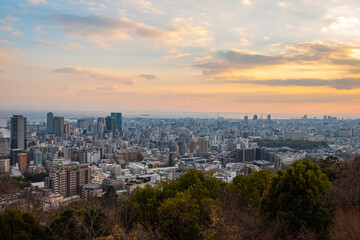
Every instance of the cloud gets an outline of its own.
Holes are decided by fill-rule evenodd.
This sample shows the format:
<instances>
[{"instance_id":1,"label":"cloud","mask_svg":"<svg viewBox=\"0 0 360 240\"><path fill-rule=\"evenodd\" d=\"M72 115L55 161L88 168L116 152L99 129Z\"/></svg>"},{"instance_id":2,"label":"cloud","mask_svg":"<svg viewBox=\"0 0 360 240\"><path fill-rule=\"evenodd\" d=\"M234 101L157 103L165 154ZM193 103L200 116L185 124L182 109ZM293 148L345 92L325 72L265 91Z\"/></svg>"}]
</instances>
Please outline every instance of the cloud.
<instances>
[{"instance_id":1,"label":"cloud","mask_svg":"<svg viewBox=\"0 0 360 240\"><path fill-rule=\"evenodd\" d=\"M236 50L231 50L224 52L218 52L215 60L200 64L193 65L193 67L203 69L204 71L204 75L209 75L237 70L260 68L268 66L296 65L303 66L311 65L313 67L323 64L331 66L347 66L349 72L355 68L359 68L360 64L360 54L354 54L360 50L360 45L329 44L305 42L306 43L296 43L284 46L284 50L281 54L273 55L267 55L260 53L252 53Z\"/></svg>"},{"instance_id":2,"label":"cloud","mask_svg":"<svg viewBox=\"0 0 360 240\"><path fill-rule=\"evenodd\" d=\"M36 5L43 4L47 4L47 0L28 0L29 3Z\"/></svg>"},{"instance_id":3,"label":"cloud","mask_svg":"<svg viewBox=\"0 0 360 240\"><path fill-rule=\"evenodd\" d=\"M73 49L84 48L84 47L79 45L75 43L62 44L56 43L49 41L40 40L36 40L36 44L37 43L41 45L55 47L64 49L69 50Z\"/></svg>"},{"instance_id":4,"label":"cloud","mask_svg":"<svg viewBox=\"0 0 360 240\"><path fill-rule=\"evenodd\" d=\"M333 34L336 38L360 37L360 21L358 18L351 16L341 16L336 18L336 21L332 22L328 27L324 27L320 30L324 33L326 33Z\"/></svg>"},{"instance_id":5,"label":"cloud","mask_svg":"<svg viewBox=\"0 0 360 240\"><path fill-rule=\"evenodd\" d=\"M113 81L122 83L128 85L135 85L136 81L133 79L129 77L123 76L113 72L105 70L97 69L85 69L78 67L66 67L64 68L55 69L51 72L55 73L64 74L69 74L81 76L85 77L89 77L100 80Z\"/></svg>"},{"instance_id":6,"label":"cloud","mask_svg":"<svg viewBox=\"0 0 360 240\"><path fill-rule=\"evenodd\" d=\"M48 32L44 31L44 26L39 26L41 25L37 26L36 25L35 30L36 32L44 34Z\"/></svg>"},{"instance_id":7,"label":"cloud","mask_svg":"<svg viewBox=\"0 0 360 240\"><path fill-rule=\"evenodd\" d=\"M143 78L151 80L155 79L158 77L156 75L148 74L141 74L140 77Z\"/></svg>"},{"instance_id":8,"label":"cloud","mask_svg":"<svg viewBox=\"0 0 360 240\"><path fill-rule=\"evenodd\" d=\"M12 32L15 36L21 36L23 33L19 31L16 31L16 29L10 26L0 26L0 31Z\"/></svg>"},{"instance_id":9,"label":"cloud","mask_svg":"<svg viewBox=\"0 0 360 240\"><path fill-rule=\"evenodd\" d=\"M0 47L0 71L1 71L7 66L11 64L15 59L13 56L9 55L5 49L1 49Z\"/></svg>"},{"instance_id":10,"label":"cloud","mask_svg":"<svg viewBox=\"0 0 360 240\"><path fill-rule=\"evenodd\" d=\"M122 2L126 3L125 4L134 6L137 10L143 13L160 14L164 13L160 10L154 7L151 2L150 2L143 0L126 0Z\"/></svg>"},{"instance_id":11,"label":"cloud","mask_svg":"<svg viewBox=\"0 0 360 240\"><path fill-rule=\"evenodd\" d=\"M10 15L8 15L3 18L5 19L0 19L0 23L12 25L14 22L21 21L21 19L17 17Z\"/></svg>"},{"instance_id":12,"label":"cloud","mask_svg":"<svg viewBox=\"0 0 360 240\"><path fill-rule=\"evenodd\" d=\"M145 24L132 21L126 18L112 18L94 15L86 16L81 16L61 14L52 15L51 18L60 23L70 35L75 36L88 38L98 44L106 47L106 41L111 40L122 40L136 38L155 41L161 41L168 45L178 45L182 46L193 45L203 45L208 40L206 36L207 32L204 28L193 26L189 24L179 26L174 24L165 29L161 30Z\"/></svg>"},{"instance_id":13,"label":"cloud","mask_svg":"<svg viewBox=\"0 0 360 240\"><path fill-rule=\"evenodd\" d=\"M105 91L114 91L118 89L118 86L116 85L108 85L110 86L98 87L97 86L96 90Z\"/></svg>"},{"instance_id":14,"label":"cloud","mask_svg":"<svg viewBox=\"0 0 360 240\"><path fill-rule=\"evenodd\" d=\"M207 61L212 59L212 56L208 55L207 56L199 57L195 57L194 56L193 61Z\"/></svg>"},{"instance_id":15,"label":"cloud","mask_svg":"<svg viewBox=\"0 0 360 240\"><path fill-rule=\"evenodd\" d=\"M189 53L182 53L184 54L178 53L180 54L171 55L167 55L163 57L166 59L172 59L184 57L192 55Z\"/></svg>"},{"instance_id":16,"label":"cloud","mask_svg":"<svg viewBox=\"0 0 360 240\"><path fill-rule=\"evenodd\" d=\"M3 31L7 31L11 32L15 30L13 27L7 26L0 26L0 30Z\"/></svg>"},{"instance_id":17,"label":"cloud","mask_svg":"<svg viewBox=\"0 0 360 240\"><path fill-rule=\"evenodd\" d=\"M12 44L12 42L7 41L9 40L4 39L0 39L0 43L10 45L8 44Z\"/></svg>"},{"instance_id":18,"label":"cloud","mask_svg":"<svg viewBox=\"0 0 360 240\"><path fill-rule=\"evenodd\" d=\"M324 80L322 79L289 79L281 80L277 79L263 80L237 80L229 81L225 80L224 82L229 83L233 83L252 84L256 85L277 86L299 86L310 87L325 86L341 90L360 89L360 78L345 78L343 79Z\"/></svg>"}]
</instances>

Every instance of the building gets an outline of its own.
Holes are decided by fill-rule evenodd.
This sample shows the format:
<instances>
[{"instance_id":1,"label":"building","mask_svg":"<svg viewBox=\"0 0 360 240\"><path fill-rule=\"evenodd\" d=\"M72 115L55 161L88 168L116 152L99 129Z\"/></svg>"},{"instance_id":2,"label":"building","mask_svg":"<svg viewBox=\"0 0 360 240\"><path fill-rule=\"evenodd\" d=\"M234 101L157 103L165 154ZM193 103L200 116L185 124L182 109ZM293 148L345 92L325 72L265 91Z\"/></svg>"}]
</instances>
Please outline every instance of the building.
<instances>
[{"instance_id":1,"label":"building","mask_svg":"<svg viewBox=\"0 0 360 240\"><path fill-rule=\"evenodd\" d=\"M97 197L101 195L102 195L103 191L99 184L90 183L88 184L84 184L86 185L82 186L82 192L81 197L87 199L91 198L92 197Z\"/></svg>"},{"instance_id":2,"label":"building","mask_svg":"<svg viewBox=\"0 0 360 240\"><path fill-rule=\"evenodd\" d=\"M256 121L258 120L258 116L256 114L253 116L253 120Z\"/></svg>"},{"instance_id":3,"label":"building","mask_svg":"<svg viewBox=\"0 0 360 240\"><path fill-rule=\"evenodd\" d=\"M271 122L272 118L271 120L271 115L269 113L267 116L267 121L270 122Z\"/></svg>"},{"instance_id":4,"label":"building","mask_svg":"<svg viewBox=\"0 0 360 240\"><path fill-rule=\"evenodd\" d=\"M240 149L235 149L232 153L233 157L235 160L235 162L240 162L244 163L245 162L249 162L259 160L264 160L268 161L273 162L274 160L275 155L270 153L269 150L268 150L264 148L244 148Z\"/></svg>"},{"instance_id":5,"label":"building","mask_svg":"<svg viewBox=\"0 0 360 240\"><path fill-rule=\"evenodd\" d=\"M42 165L42 152L40 152L37 148L34 153L34 164L37 166Z\"/></svg>"},{"instance_id":6,"label":"building","mask_svg":"<svg viewBox=\"0 0 360 240\"><path fill-rule=\"evenodd\" d=\"M60 117L56 116L55 118L54 116L54 122L53 120L54 128L54 132L55 136L60 137L62 137L64 134L64 117Z\"/></svg>"},{"instance_id":7,"label":"building","mask_svg":"<svg viewBox=\"0 0 360 240\"><path fill-rule=\"evenodd\" d=\"M208 150L209 141L206 139L201 139L200 142L199 152L202 153L206 153L210 150Z\"/></svg>"},{"instance_id":8,"label":"building","mask_svg":"<svg viewBox=\"0 0 360 240\"><path fill-rule=\"evenodd\" d=\"M21 153L17 155L17 162L19 166L19 169L22 174L26 173L27 169L27 154L25 153Z\"/></svg>"},{"instance_id":9,"label":"building","mask_svg":"<svg viewBox=\"0 0 360 240\"><path fill-rule=\"evenodd\" d=\"M77 122L77 127L81 129L90 130L88 129L92 126L94 126L94 118L81 118L83 119L78 119Z\"/></svg>"},{"instance_id":10,"label":"building","mask_svg":"<svg viewBox=\"0 0 360 240\"><path fill-rule=\"evenodd\" d=\"M111 117L115 117L116 119L116 128L120 131L122 131L122 113L111 113Z\"/></svg>"},{"instance_id":11,"label":"building","mask_svg":"<svg viewBox=\"0 0 360 240\"><path fill-rule=\"evenodd\" d=\"M47 134L53 134L54 132L54 114L52 112L48 112L50 113L47 113Z\"/></svg>"},{"instance_id":12,"label":"building","mask_svg":"<svg viewBox=\"0 0 360 240\"><path fill-rule=\"evenodd\" d=\"M107 131L111 131L113 133L113 137L115 135L116 131L117 118L115 117L109 116L107 117L106 117L105 121L106 125L106 129Z\"/></svg>"},{"instance_id":13,"label":"building","mask_svg":"<svg viewBox=\"0 0 360 240\"><path fill-rule=\"evenodd\" d=\"M246 123L248 123L249 118L246 114L244 117L245 124Z\"/></svg>"},{"instance_id":14,"label":"building","mask_svg":"<svg viewBox=\"0 0 360 240\"><path fill-rule=\"evenodd\" d=\"M192 140L189 145L191 145L189 147L190 149L190 153L193 153L197 151L197 142L193 140Z\"/></svg>"},{"instance_id":15,"label":"building","mask_svg":"<svg viewBox=\"0 0 360 240\"><path fill-rule=\"evenodd\" d=\"M70 136L70 123L66 123L65 125L64 123L64 132L65 136Z\"/></svg>"},{"instance_id":16,"label":"building","mask_svg":"<svg viewBox=\"0 0 360 240\"><path fill-rule=\"evenodd\" d=\"M7 155L9 154L9 150L8 139L6 138L0 138L0 155Z\"/></svg>"},{"instance_id":17,"label":"building","mask_svg":"<svg viewBox=\"0 0 360 240\"><path fill-rule=\"evenodd\" d=\"M12 165L16 165L17 162L18 164L17 158L18 154L23 153L24 153L24 150L22 149L12 149L10 155L10 164Z\"/></svg>"},{"instance_id":18,"label":"building","mask_svg":"<svg viewBox=\"0 0 360 240\"><path fill-rule=\"evenodd\" d=\"M285 130L284 135L285 140L305 140L307 139L309 135L308 132L302 131L286 131Z\"/></svg>"},{"instance_id":19,"label":"building","mask_svg":"<svg viewBox=\"0 0 360 240\"><path fill-rule=\"evenodd\" d=\"M82 186L89 183L90 179L90 168L86 165L79 165L76 163L70 163L70 164L58 166L55 166L51 168L49 177L45 177L45 187L52 190L51 191L56 194L59 194L65 197L68 197L76 195L81 195L82 191Z\"/></svg>"},{"instance_id":20,"label":"building","mask_svg":"<svg viewBox=\"0 0 360 240\"><path fill-rule=\"evenodd\" d=\"M2 174L9 173L10 171L10 159L1 159L0 162L0 174Z\"/></svg>"},{"instance_id":21,"label":"building","mask_svg":"<svg viewBox=\"0 0 360 240\"><path fill-rule=\"evenodd\" d=\"M13 115L13 117L11 117L11 149L21 149L25 150L26 148L26 118L21 115Z\"/></svg>"}]
</instances>

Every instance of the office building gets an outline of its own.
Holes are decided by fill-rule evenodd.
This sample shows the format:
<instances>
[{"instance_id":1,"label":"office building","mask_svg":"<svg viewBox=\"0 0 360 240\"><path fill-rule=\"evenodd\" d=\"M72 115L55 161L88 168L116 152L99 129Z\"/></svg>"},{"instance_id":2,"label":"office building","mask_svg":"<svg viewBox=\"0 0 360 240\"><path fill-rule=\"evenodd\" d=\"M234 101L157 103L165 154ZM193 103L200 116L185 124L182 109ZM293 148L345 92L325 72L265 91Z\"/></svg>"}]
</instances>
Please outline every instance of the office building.
<instances>
[{"instance_id":1,"label":"office building","mask_svg":"<svg viewBox=\"0 0 360 240\"><path fill-rule=\"evenodd\" d=\"M189 149L190 147L190 153L193 153L197 151L197 142L193 140L190 142L190 144Z\"/></svg>"},{"instance_id":2,"label":"office building","mask_svg":"<svg viewBox=\"0 0 360 240\"><path fill-rule=\"evenodd\" d=\"M50 189L54 193L59 194L65 197L68 197L76 195L81 195L82 191L82 186L89 183L90 179L90 168L86 165L79 165L76 163L70 163L70 164L59 166L55 166L51 168L49 177L45 177L45 188Z\"/></svg>"},{"instance_id":3,"label":"office building","mask_svg":"<svg viewBox=\"0 0 360 240\"><path fill-rule=\"evenodd\" d=\"M34 164L37 166L42 165L42 152L40 152L37 148L34 153Z\"/></svg>"},{"instance_id":4,"label":"office building","mask_svg":"<svg viewBox=\"0 0 360 240\"><path fill-rule=\"evenodd\" d=\"M55 118L54 116L54 123L53 121L54 127L54 132L55 136L60 137L62 137L64 134L64 117L60 117L56 116Z\"/></svg>"},{"instance_id":5,"label":"office building","mask_svg":"<svg viewBox=\"0 0 360 240\"><path fill-rule=\"evenodd\" d=\"M19 169L22 174L26 173L27 169L27 154L25 153L21 153L17 155L17 162L19 166Z\"/></svg>"},{"instance_id":6,"label":"office building","mask_svg":"<svg viewBox=\"0 0 360 240\"><path fill-rule=\"evenodd\" d=\"M26 118L21 115L13 115L13 117L11 117L11 149L21 149L25 150L27 146L26 145Z\"/></svg>"},{"instance_id":7,"label":"office building","mask_svg":"<svg viewBox=\"0 0 360 240\"><path fill-rule=\"evenodd\" d=\"M113 133L113 137L115 135L116 131L117 118L115 117L109 116L107 117L106 117L105 121L106 125L106 129L107 131L111 131Z\"/></svg>"},{"instance_id":8,"label":"office building","mask_svg":"<svg viewBox=\"0 0 360 240\"><path fill-rule=\"evenodd\" d=\"M9 150L8 139L6 138L0 138L0 155L7 155L9 154Z\"/></svg>"},{"instance_id":9,"label":"office building","mask_svg":"<svg viewBox=\"0 0 360 240\"><path fill-rule=\"evenodd\" d=\"M50 113L47 113L47 134L54 134L54 114L52 112L48 112Z\"/></svg>"},{"instance_id":10,"label":"office building","mask_svg":"<svg viewBox=\"0 0 360 240\"><path fill-rule=\"evenodd\" d=\"M111 113L111 117L115 117L116 119L116 128L120 131L122 131L122 113Z\"/></svg>"},{"instance_id":11,"label":"office building","mask_svg":"<svg viewBox=\"0 0 360 240\"><path fill-rule=\"evenodd\" d=\"M253 116L253 120L256 121L258 120L258 116L256 114Z\"/></svg>"},{"instance_id":12,"label":"office building","mask_svg":"<svg viewBox=\"0 0 360 240\"><path fill-rule=\"evenodd\" d=\"M70 136L70 123L66 123L65 125L64 123L64 132L65 136Z\"/></svg>"},{"instance_id":13,"label":"office building","mask_svg":"<svg viewBox=\"0 0 360 240\"><path fill-rule=\"evenodd\" d=\"M208 150L209 141L206 139L201 139L200 141L200 145L199 152L202 153L206 153L210 150Z\"/></svg>"}]
</instances>

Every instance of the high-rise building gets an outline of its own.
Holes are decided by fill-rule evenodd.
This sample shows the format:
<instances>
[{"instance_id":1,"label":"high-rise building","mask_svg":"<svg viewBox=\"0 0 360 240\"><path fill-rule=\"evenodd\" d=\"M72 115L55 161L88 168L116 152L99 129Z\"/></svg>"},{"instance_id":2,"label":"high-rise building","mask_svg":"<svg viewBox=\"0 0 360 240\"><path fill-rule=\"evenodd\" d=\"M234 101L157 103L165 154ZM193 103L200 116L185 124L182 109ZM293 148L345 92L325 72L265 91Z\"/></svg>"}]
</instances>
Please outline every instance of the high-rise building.
<instances>
[{"instance_id":1,"label":"high-rise building","mask_svg":"<svg viewBox=\"0 0 360 240\"><path fill-rule=\"evenodd\" d=\"M54 132L54 114L52 112L48 112L50 113L47 113L47 134L53 134Z\"/></svg>"},{"instance_id":2,"label":"high-rise building","mask_svg":"<svg viewBox=\"0 0 360 240\"><path fill-rule=\"evenodd\" d=\"M106 130L108 131L112 131L114 136L116 132L117 117L116 119L116 117L108 116L108 118L107 116L105 120L106 124Z\"/></svg>"},{"instance_id":3,"label":"high-rise building","mask_svg":"<svg viewBox=\"0 0 360 240\"><path fill-rule=\"evenodd\" d=\"M26 118L21 115L13 115L13 117L11 117L11 149L21 149L25 150L27 146L26 145Z\"/></svg>"},{"instance_id":4,"label":"high-rise building","mask_svg":"<svg viewBox=\"0 0 360 240\"><path fill-rule=\"evenodd\" d=\"M6 138L0 138L0 155L7 155L9 154L9 150L8 139Z\"/></svg>"},{"instance_id":5,"label":"high-rise building","mask_svg":"<svg viewBox=\"0 0 360 240\"><path fill-rule=\"evenodd\" d=\"M253 120L256 121L258 120L258 116L256 114L253 116Z\"/></svg>"},{"instance_id":6,"label":"high-rise building","mask_svg":"<svg viewBox=\"0 0 360 240\"><path fill-rule=\"evenodd\" d=\"M42 165L42 152L40 152L37 148L34 153L34 164L37 166Z\"/></svg>"},{"instance_id":7,"label":"high-rise building","mask_svg":"<svg viewBox=\"0 0 360 240\"><path fill-rule=\"evenodd\" d=\"M200 142L199 146L200 144L199 152L202 153L206 153L208 152L208 148L209 142L207 139L201 139Z\"/></svg>"},{"instance_id":8,"label":"high-rise building","mask_svg":"<svg viewBox=\"0 0 360 240\"><path fill-rule=\"evenodd\" d=\"M17 160L19 167L19 169L22 174L26 173L27 169L27 154L25 153L21 153L17 155Z\"/></svg>"},{"instance_id":9,"label":"high-rise building","mask_svg":"<svg viewBox=\"0 0 360 240\"><path fill-rule=\"evenodd\" d=\"M116 118L116 128L120 131L122 131L122 113L111 113L111 116Z\"/></svg>"},{"instance_id":10,"label":"high-rise building","mask_svg":"<svg viewBox=\"0 0 360 240\"><path fill-rule=\"evenodd\" d=\"M106 128L105 127L105 119L103 118L98 118L97 121L96 129L98 136L98 137L102 138L104 137L104 133Z\"/></svg>"},{"instance_id":11,"label":"high-rise building","mask_svg":"<svg viewBox=\"0 0 360 240\"><path fill-rule=\"evenodd\" d=\"M267 120L270 121L271 121L271 115L269 113L267 116Z\"/></svg>"},{"instance_id":12,"label":"high-rise building","mask_svg":"<svg viewBox=\"0 0 360 240\"><path fill-rule=\"evenodd\" d=\"M244 121L247 123L249 118L248 117L246 114L244 117Z\"/></svg>"},{"instance_id":13,"label":"high-rise building","mask_svg":"<svg viewBox=\"0 0 360 240\"><path fill-rule=\"evenodd\" d=\"M24 150L22 149L12 149L10 155L10 164L12 165L16 165L17 162L18 164L17 158L18 154L23 153L24 153Z\"/></svg>"},{"instance_id":14,"label":"high-rise building","mask_svg":"<svg viewBox=\"0 0 360 240\"><path fill-rule=\"evenodd\" d=\"M54 116L54 123L53 121L54 127L54 132L55 136L60 137L62 137L64 133L64 117L60 117L56 116L55 118Z\"/></svg>"},{"instance_id":15,"label":"high-rise building","mask_svg":"<svg viewBox=\"0 0 360 240\"><path fill-rule=\"evenodd\" d=\"M197 142L193 140L190 142L190 144L189 149L190 147L190 153L193 153L197 151Z\"/></svg>"},{"instance_id":16,"label":"high-rise building","mask_svg":"<svg viewBox=\"0 0 360 240\"><path fill-rule=\"evenodd\" d=\"M51 168L50 172L50 176L45 178L45 187L55 193L63 196L68 197L76 195L81 195L82 186L89 183L90 177L90 167L83 165L79 165L75 163L69 163L71 164L60 166L56 166Z\"/></svg>"},{"instance_id":17,"label":"high-rise building","mask_svg":"<svg viewBox=\"0 0 360 240\"><path fill-rule=\"evenodd\" d=\"M70 134L70 123L66 123L65 125L64 123L64 132L65 136L69 136Z\"/></svg>"}]
</instances>

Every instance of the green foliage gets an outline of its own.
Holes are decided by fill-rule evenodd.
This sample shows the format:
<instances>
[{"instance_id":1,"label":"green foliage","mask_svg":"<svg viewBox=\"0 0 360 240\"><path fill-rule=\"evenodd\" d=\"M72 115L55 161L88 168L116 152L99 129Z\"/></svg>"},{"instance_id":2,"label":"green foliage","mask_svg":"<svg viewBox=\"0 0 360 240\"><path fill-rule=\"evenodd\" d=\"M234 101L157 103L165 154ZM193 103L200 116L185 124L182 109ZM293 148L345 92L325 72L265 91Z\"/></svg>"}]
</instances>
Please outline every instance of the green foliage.
<instances>
[{"instance_id":1,"label":"green foliage","mask_svg":"<svg viewBox=\"0 0 360 240\"><path fill-rule=\"evenodd\" d=\"M155 232L160 224L159 208L169 199L173 199L177 197L179 193L186 193L186 196L190 196L192 200L190 201L195 201L199 209L199 213L197 217L199 220L198 224L201 225L208 219L207 212L208 208L214 203L220 192L220 185L216 178L211 176L208 174L200 172L195 169L191 169L185 174L180 176L178 180L174 180L168 183L166 182L162 182L153 187L147 184L144 188L136 188L131 194L128 200L123 202L120 215L122 216L122 224L127 230L137 223L141 224L146 229ZM183 226L179 221L179 229ZM176 218L171 220L174 221L179 218Z\"/></svg>"},{"instance_id":2,"label":"green foliage","mask_svg":"<svg viewBox=\"0 0 360 240\"><path fill-rule=\"evenodd\" d=\"M24 181L27 182L41 182L45 180L45 177L49 176L49 174L45 172L46 173L32 174L24 174Z\"/></svg>"},{"instance_id":3,"label":"green foliage","mask_svg":"<svg viewBox=\"0 0 360 240\"><path fill-rule=\"evenodd\" d=\"M314 149L324 147L328 147L328 146L327 142L323 141L318 141L298 140L280 140L260 139L256 139L255 142L261 147L270 147L268 148L275 147L279 148L284 147L288 147L294 149L304 149L302 150Z\"/></svg>"},{"instance_id":4,"label":"green foliage","mask_svg":"<svg viewBox=\"0 0 360 240\"><path fill-rule=\"evenodd\" d=\"M0 216L0 239L15 240L25 240L40 239L44 239L44 228L40 224L32 213L28 212L24 212L20 210L10 209L6 209Z\"/></svg>"},{"instance_id":5,"label":"green foliage","mask_svg":"<svg viewBox=\"0 0 360 240\"><path fill-rule=\"evenodd\" d=\"M197 199L193 199L190 193L180 192L173 198L170 198L164 201L158 209L158 213L161 230L169 239L200 239L200 221L199 217L200 213L200 208L196 200Z\"/></svg>"},{"instance_id":6,"label":"green foliage","mask_svg":"<svg viewBox=\"0 0 360 240\"><path fill-rule=\"evenodd\" d=\"M233 180L233 185L237 193L238 193L240 206L258 208L260 204L260 201L263 196L264 192L270 187L271 181L274 175L271 170L265 169L266 170L261 170L247 176L241 175L237 175Z\"/></svg>"},{"instance_id":7,"label":"green foliage","mask_svg":"<svg viewBox=\"0 0 360 240\"><path fill-rule=\"evenodd\" d=\"M290 229L294 231L299 231L303 227L309 228L319 233L325 233L328 225L331 221L333 216L333 209L332 204L326 201L326 195L332 185L325 174L321 172L320 167L309 160L297 160L285 170L277 170L277 176L274 177L270 187L264 194L260 207L262 212L267 219L279 219L289 225Z\"/></svg>"}]
</instances>

